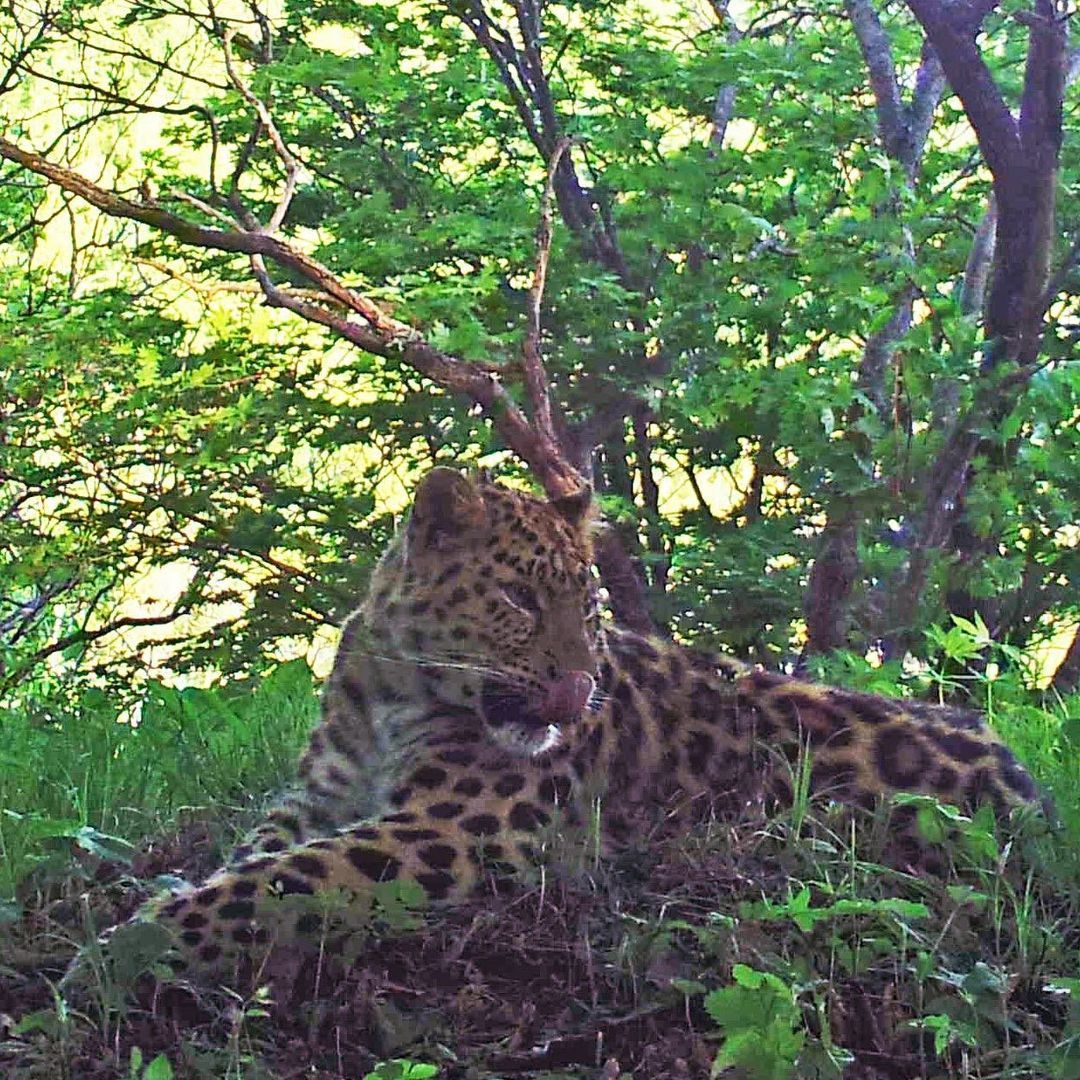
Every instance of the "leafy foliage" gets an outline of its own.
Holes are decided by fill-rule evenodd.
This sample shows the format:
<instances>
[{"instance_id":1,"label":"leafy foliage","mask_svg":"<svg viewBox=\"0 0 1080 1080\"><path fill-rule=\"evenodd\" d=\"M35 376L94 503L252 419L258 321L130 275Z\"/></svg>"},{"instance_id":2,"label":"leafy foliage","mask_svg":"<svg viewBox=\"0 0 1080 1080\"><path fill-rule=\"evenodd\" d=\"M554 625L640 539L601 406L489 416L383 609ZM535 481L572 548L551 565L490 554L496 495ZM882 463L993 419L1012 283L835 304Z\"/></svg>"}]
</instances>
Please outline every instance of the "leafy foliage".
<instances>
[{"instance_id":1,"label":"leafy foliage","mask_svg":"<svg viewBox=\"0 0 1080 1080\"><path fill-rule=\"evenodd\" d=\"M725 1040L714 1063L713 1074L718 1075L728 1067L739 1066L754 1080L783 1080L792 1075L795 1062L804 1041L804 1035L797 1030L800 1019L792 989L776 976L737 964L732 973L736 984L731 987L712 991L705 999L706 1011L725 1033Z\"/></svg>"},{"instance_id":2,"label":"leafy foliage","mask_svg":"<svg viewBox=\"0 0 1080 1080\"><path fill-rule=\"evenodd\" d=\"M977 400L980 332L960 287L989 188L954 100L942 102L915 181L882 149L866 93L866 66L845 15L818 3L789 16L750 6L748 34L727 35L679 0L646 16L635 4L554 6L543 35L553 117L577 139L589 195L618 237L626 273L598 265L577 237L557 229L544 314L544 347L555 396L569 422L588 421L630 391L648 404L644 422L609 429L596 464L605 505L625 508L624 538L640 556L654 616L662 625L776 662L798 644L805 588L822 522L848 517L857 521L859 571L845 617L856 650L897 637L920 652L918 629L952 612L983 617L994 639L1023 647L1062 630L1076 616L1079 374L1072 362L1075 274L1066 274L1042 369L999 428L989 428L963 501L969 535L936 553L913 629L896 625L907 560L920 532L920 501L953 417ZM434 460L498 460L491 432L396 360L351 353L254 305L248 262L117 225L45 269L52 196L24 175L0 203L8 234L0 351L6 435L1 536L9 688L56 654L127 682L147 657L139 642L169 639L174 664L246 672L281 641L338 621L387 534L386 494ZM258 20L234 25L233 57L301 168L285 227L331 269L405 315L440 347L493 365L513 385L533 253L534 198L544 165L502 77L457 5L287 2L262 45ZM149 198L210 224L227 159L238 163L233 195L264 220L279 197L282 160L252 134L253 110L214 58L221 27L197 4L174 9L127 0L113 8L74 2L37 37L30 13L9 17L5 49L19 71L19 42L28 48L23 87L9 101L14 133L72 141L86 125L106 137L114 114L161 125L154 149L116 157L117 186L150 183ZM183 566L188 582L135 638L104 634L104 659L94 634L116 623L133 578L154 566ZM918 310L876 383L859 374L866 346L912 289ZM1006 92L1014 92L1024 28L1002 17L987 23L987 55ZM902 88L913 79L922 40L910 16L882 13ZM1059 248L1076 235L1074 112L1066 112ZM718 133L717 94L727 85L735 97L730 121ZM31 120L24 106L34 91L48 106Z\"/></svg>"}]
</instances>

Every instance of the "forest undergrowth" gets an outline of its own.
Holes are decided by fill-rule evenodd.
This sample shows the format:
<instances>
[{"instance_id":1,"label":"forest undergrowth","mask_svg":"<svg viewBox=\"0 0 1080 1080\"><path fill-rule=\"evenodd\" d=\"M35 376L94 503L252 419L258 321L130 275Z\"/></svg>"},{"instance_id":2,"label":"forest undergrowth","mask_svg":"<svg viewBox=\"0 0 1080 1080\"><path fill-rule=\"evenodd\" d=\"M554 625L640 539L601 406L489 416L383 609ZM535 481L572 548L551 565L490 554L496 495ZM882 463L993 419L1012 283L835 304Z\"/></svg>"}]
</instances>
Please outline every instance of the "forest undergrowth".
<instances>
[{"instance_id":1,"label":"forest undergrowth","mask_svg":"<svg viewBox=\"0 0 1080 1080\"><path fill-rule=\"evenodd\" d=\"M738 822L708 821L689 834L649 836L612 863L554 854L534 880L497 884L469 904L451 911L425 911L413 895L388 892L369 923L314 955L277 955L247 997L162 979L163 944L145 923L126 927L120 962L94 959L90 989L66 997L58 984L72 954L163 886L209 873L288 776L318 704L311 674L301 661L281 665L260 681L221 689L148 688L134 726L95 691L66 702L52 691L5 723L4 769L0 775L0 1076L14 1080L232 1078L248 1080L560 1077L649 1080L668 1077L827 1078L1079 1078L1080 1067L1080 700L1034 692L1009 668L956 665L972 658L969 632L939 635L941 670L915 679L847 657L816 674L874 692L955 694L964 686L1053 797L1058 824L1020 823L1004 834L985 811L968 816L920 797L917 810L922 832L946 845L951 870L937 879L884 868L875 858L888 822L884 811L853 826L836 808L801 796L779 816L753 808Z\"/></svg>"}]
</instances>

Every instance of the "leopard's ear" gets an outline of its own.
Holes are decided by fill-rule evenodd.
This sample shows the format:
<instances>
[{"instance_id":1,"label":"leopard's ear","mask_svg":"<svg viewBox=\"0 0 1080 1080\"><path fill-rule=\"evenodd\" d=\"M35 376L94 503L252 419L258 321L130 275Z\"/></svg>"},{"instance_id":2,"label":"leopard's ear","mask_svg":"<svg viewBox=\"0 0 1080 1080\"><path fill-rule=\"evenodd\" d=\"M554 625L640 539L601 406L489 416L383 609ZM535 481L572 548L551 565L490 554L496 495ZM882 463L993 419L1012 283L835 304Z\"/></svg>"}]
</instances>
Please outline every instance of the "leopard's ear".
<instances>
[{"instance_id":1,"label":"leopard's ear","mask_svg":"<svg viewBox=\"0 0 1080 1080\"><path fill-rule=\"evenodd\" d=\"M485 521L485 511L483 499L475 483L457 470L444 467L436 467L426 474L416 491L407 531L407 542L410 550L449 550L465 535Z\"/></svg>"},{"instance_id":2,"label":"leopard's ear","mask_svg":"<svg viewBox=\"0 0 1080 1080\"><path fill-rule=\"evenodd\" d=\"M551 504L569 524L577 528L587 527L593 507L592 489L587 486L582 486L577 492L551 500Z\"/></svg>"}]
</instances>

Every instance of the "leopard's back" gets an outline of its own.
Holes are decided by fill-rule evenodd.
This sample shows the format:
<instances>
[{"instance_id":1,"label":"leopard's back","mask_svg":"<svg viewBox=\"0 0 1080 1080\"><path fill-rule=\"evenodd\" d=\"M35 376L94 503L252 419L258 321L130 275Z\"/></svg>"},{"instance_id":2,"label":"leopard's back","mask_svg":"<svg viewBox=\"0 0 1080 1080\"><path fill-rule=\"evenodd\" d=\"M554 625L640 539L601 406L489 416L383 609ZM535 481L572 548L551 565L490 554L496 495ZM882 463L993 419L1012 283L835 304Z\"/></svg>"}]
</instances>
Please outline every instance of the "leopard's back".
<instances>
[{"instance_id":1,"label":"leopard's back","mask_svg":"<svg viewBox=\"0 0 1080 1080\"><path fill-rule=\"evenodd\" d=\"M651 748L635 757L656 774L654 787L683 792L685 797L739 805L761 791L782 802L790 802L801 762L809 768L809 791L866 808L896 792L924 794L969 810L987 802L1002 816L1018 805L1039 802L1039 791L1032 778L982 716L977 712L908 699L889 698L815 683L749 667L727 656L706 654L620 630L609 636L611 725L632 750L639 745Z\"/></svg>"}]
</instances>

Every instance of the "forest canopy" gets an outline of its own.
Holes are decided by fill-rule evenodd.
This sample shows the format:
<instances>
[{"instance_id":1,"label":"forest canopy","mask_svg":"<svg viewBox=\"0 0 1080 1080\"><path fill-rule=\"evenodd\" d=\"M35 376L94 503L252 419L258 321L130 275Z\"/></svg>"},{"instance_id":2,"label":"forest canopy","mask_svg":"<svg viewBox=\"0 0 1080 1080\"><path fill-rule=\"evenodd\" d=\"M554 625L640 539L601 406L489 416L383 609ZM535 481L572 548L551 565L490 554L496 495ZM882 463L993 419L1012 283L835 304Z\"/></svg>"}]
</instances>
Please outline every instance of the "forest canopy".
<instances>
[{"instance_id":1,"label":"forest canopy","mask_svg":"<svg viewBox=\"0 0 1080 1080\"><path fill-rule=\"evenodd\" d=\"M329 632L355 604L412 481L434 462L489 466L560 496L591 486L611 527L601 534L599 565L617 617L781 666L844 649L892 662L941 654L953 620L1013 658L1043 656L1033 670L1066 692L1079 682L1080 364L1079 51L1054 0L810 4L445 2L204 3L200 0L18 0L0 18L0 680L9 698L90 682L130 691L146 667L245 675Z\"/></svg>"}]
</instances>

